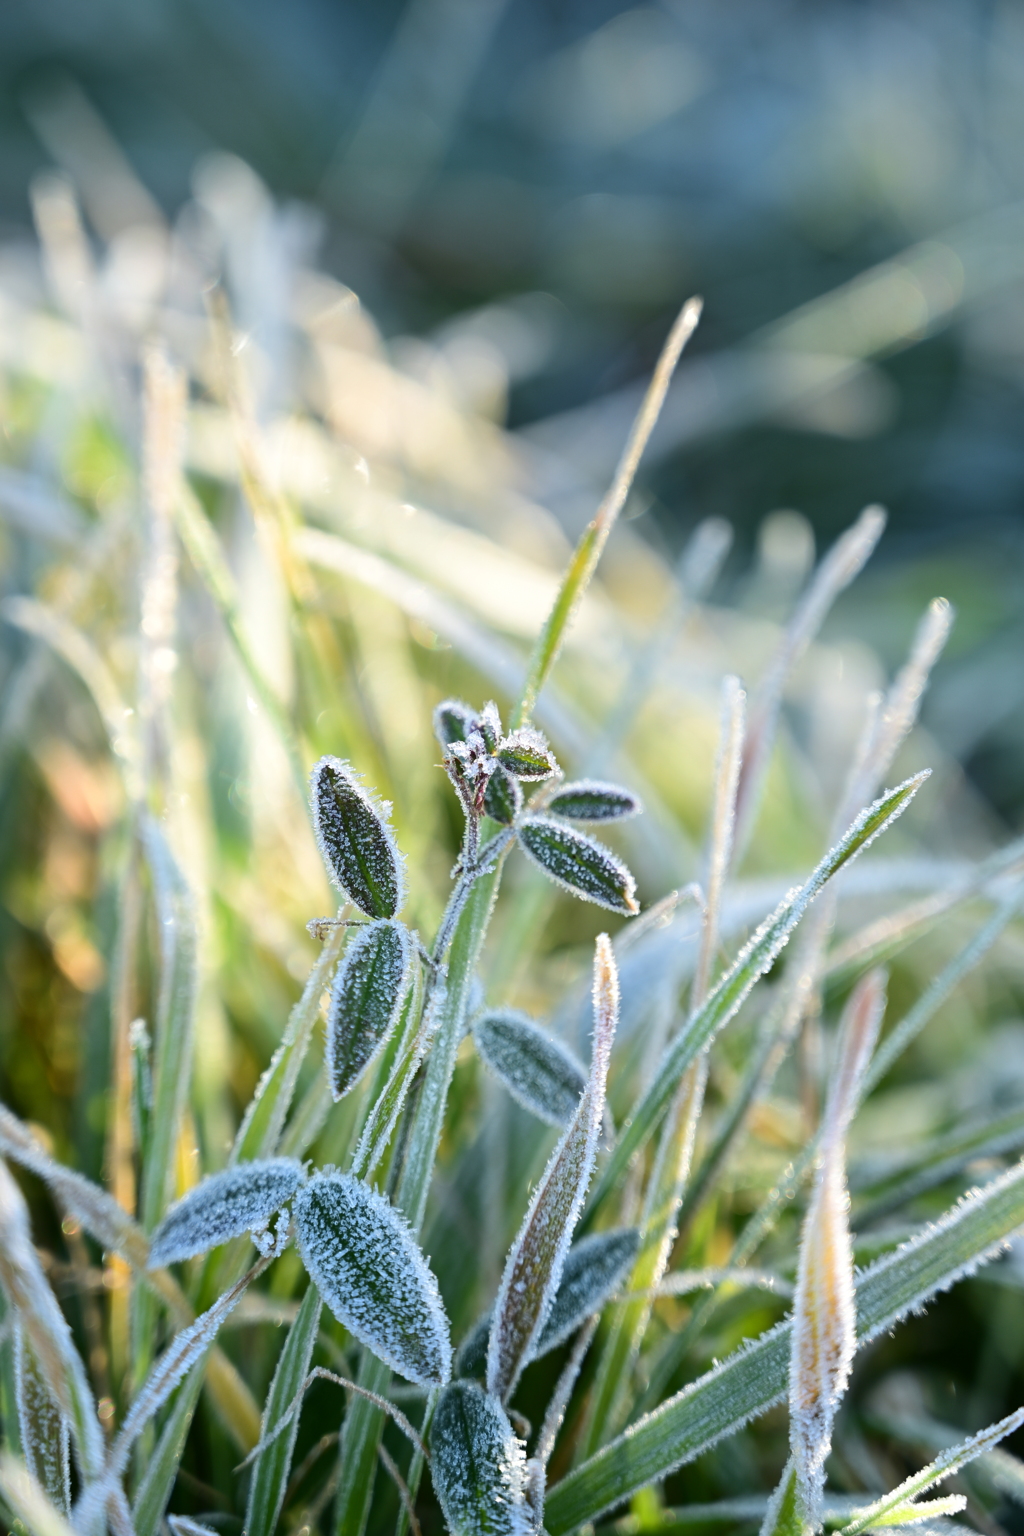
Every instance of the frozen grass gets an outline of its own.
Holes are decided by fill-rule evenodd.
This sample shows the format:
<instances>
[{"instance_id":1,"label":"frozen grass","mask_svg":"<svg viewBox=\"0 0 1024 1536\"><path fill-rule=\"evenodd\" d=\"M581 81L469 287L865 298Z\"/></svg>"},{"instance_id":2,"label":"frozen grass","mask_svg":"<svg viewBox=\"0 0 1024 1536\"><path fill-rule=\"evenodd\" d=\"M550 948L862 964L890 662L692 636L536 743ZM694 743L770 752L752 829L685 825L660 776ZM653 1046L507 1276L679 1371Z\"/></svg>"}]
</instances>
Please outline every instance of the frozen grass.
<instances>
[{"instance_id":1,"label":"frozen grass","mask_svg":"<svg viewBox=\"0 0 1024 1536\"><path fill-rule=\"evenodd\" d=\"M575 545L528 495L529 467L511 438L459 402L440 369L402 372L353 294L284 260L288 241L272 217L260 274L226 246L226 287L202 300L209 230L151 227L144 305L97 268L71 186L48 180L36 197L44 260L3 287L5 437L0 735L6 1107L0 1107L1 1493L11 1517L35 1532L181 1530L381 1533L570 1531L607 1515L629 1533L697 1522L790 1531L948 1521L961 1499L917 1496L973 1458L1000 1473L973 1483L966 1516L989 1535L1024 1474L997 1440L1017 1429L1019 1381L956 1286L942 1313L981 1339L978 1371L918 1332L899 1360L918 1409L871 1414L890 1367L879 1335L997 1257L1024 1222L1024 1047L1017 1022L1024 847L1007 845L916 720L955 616L941 598L929 604L889 687L878 658L822 626L883 535L884 515L868 508L791 597L788 621L759 612L759 570L710 603L730 536L718 520L700 526L674 567L619 519L673 367L700 314L688 303L672 331L610 489ZM942 1455L922 1472L891 1448L919 1444L922 1421ZM1019 1312L1020 1270L1014 1258L993 1271ZM942 1371L965 1382L955 1406L932 1387ZM777 1409L792 1407L788 1451Z\"/></svg>"}]
</instances>

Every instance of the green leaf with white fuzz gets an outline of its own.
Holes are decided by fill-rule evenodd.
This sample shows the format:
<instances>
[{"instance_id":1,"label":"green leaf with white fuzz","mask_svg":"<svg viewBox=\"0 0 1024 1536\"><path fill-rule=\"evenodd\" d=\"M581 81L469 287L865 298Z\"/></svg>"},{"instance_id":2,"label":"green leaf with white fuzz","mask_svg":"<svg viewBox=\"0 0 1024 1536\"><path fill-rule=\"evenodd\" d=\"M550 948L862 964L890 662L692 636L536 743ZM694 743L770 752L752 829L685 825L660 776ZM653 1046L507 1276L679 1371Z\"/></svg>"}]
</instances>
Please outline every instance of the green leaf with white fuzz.
<instances>
[{"instance_id":1,"label":"green leaf with white fuzz","mask_svg":"<svg viewBox=\"0 0 1024 1536\"><path fill-rule=\"evenodd\" d=\"M485 1012L473 1022L473 1036L481 1059L521 1105L546 1123L565 1126L575 1112L587 1084L587 1072L573 1053L543 1030L526 1015L510 1008Z\"/></svg>"},{"instance_id":2,"label":"green leaf with white fuzz","mask_svg":"<svg viewBox=\"0 0 1024 1536\"><path fill-rule=\"evenodd\" d=\"M627 867L600 842L550 817L528 815L521 819L516 828L519 843L529 858L558 884L575 896L625 915L634 915L639 909L635 894L635 881Z\"/></svg>"},{"instance_id":3,"label":"green leaf with white fuzz","mask_svg":"<svg viewBox=\"0 0 1024 1536\"><path fill-rule=\"evenodd\" d=\"M350 763L325 755L314 767L310 776L313 827L328 872L333 882L356 906L374 918L392 918L398 913L405 896L405 869L384 810L360 784Z\"/></svg>"},{"instance_id":4,"label":"green leaf with white fuzz","mask_svg":"<svg viewBox=\"0 0 1024 1536\"><path fill-rule=\"evenodd\" d=\"M547 809L553 814L573 820L587 822L605 822L625 819L641 813L642 805L638 797L620 786L599 780L581 780L563 784L547 801Z\"/></svg>"},{"instance_id":5,"label":"green leaf with white fuzz","mask_svg":"<svg viewBox=\"0 0 1024 1536\"><path fill-rule=\"evenodd\" d=\"M403 924L385 919L368 924L350 944L333 984L328 1012L325 1057L327 1078L334 1101L338 1101L358 1083L379 1049L385 1044L396 1024L409 981L412 962L412 942Z\"/></svg>"},{"instance_id":6,"label":"green leaf with white fuzz","mask_svg":"<svg viewBox=\"0 0 1024 1536\"><path fill-rule=\"evenodd\" d=\"M287 1203L302 1180L302 1168L296 1159L275 1158L236 1164L202 1181L171 1207L151 1239L149 1267L161 1267L194 1257L245 1233L263 1230L271 1217Z\"/></svg>"},{"instance_id":7,"label":"green leaf with white fuzz","mask_svg":"<svg viewBox=\"0 0 1024 1536\"><path fill-rule=\"evenodd\" d=\"M500 1402L474 1382L456 1381L443 1391L435 1411L430 1437L432 1481L451 1536L526 1536L533 1524L527 1502L527 1471L524 1451Z\"/></svg>"}]
</instances>

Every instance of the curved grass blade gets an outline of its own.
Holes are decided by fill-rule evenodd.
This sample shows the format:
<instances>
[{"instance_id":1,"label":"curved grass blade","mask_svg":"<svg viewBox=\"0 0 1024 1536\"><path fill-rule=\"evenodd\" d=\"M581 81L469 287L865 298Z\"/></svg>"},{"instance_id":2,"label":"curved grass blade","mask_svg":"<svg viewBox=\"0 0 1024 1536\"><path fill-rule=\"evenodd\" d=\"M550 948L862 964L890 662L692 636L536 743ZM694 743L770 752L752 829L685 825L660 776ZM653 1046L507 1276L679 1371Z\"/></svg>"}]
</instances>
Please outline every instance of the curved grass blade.
<instances>
[{"instance_id":1,"label":"curved grass blade","mask_svg":"<svg viewBox=\"0 0 1024 1536\"><path fill-rule=\"evenodd\" d=\"M567 1048L548 1034L526 1015L511 1009L487 1011L473 1022L473 1036L481 1058L519 1104L548 1124L564 1127L575 1112L587 1083L587 1075L583 1066Z\"/></svg>"},{"instance_id":2,"label":"curved grass blade","mask_svg":"<svg viewBox=\"0 0 1024 1536\"><path fill-rule=\"evenodd\" d=\"M559 1536L596 1517L650 1482L658 1481L781 1400L786 1392L792 1327L786 1321L735 1353L641 1420L568 1475L546 1496L545 1527L551 1536ZM1024 1161L950 1210L940 1221L856 1276L857 1340L860 1347L1001 1252L1006 1240L1024 1225Z\"/></svg>"},{"instance_id":3,"label":"curved grass blade","mask_svg":"<svg viewBox=\"0 0 1024 1536\"><path fill-rule=\"evenodd\" d=\"M320 1294L312 1282L307 1291L280 1355L267 1398L261 1426L261 1441L271 1434L292 1403L297 1392L306 1378L317 1335L322 1306ZM284 1499L300 1419L297 1412L284 1432L261 1452L253 1470L246 1512L245 1529L247 1536L273 1536Z\"/></svg>"},{"instance_id":4,"label":"curved grass blade","mask_svg":"<svg viewBox=\"0 0 1024 1536\"><path fill-rule=\"evenodd\" d=\"M430 1435L432 1481L451 1536L525 1536L531 1525L526 1501L527 1473L524 1451L500 1402L474 1382L456 1381L445 1389L437 1404Z\"/></svg>"},{"instance_id":5,"label":"curved grass blade","mask_svg":"<svg viewBox=\"0 0 1024 1536\"><path fill-rule=\"evenodd\" d=\"M163 1266L193 1257L244 1233L259 1230L291 1198L302 1179L302 1166L294 1159L276 1158L239 1164L208 1177L172 1206L152 1236L149 1261L150 1267Z\"/></svg>"},{"instance_id":6,"label":"curved grass blade","mask_svg":"<svg viewBox=\"0 0 1024 1536\"><path fill-rule=\"evenodd\" d=\"M565 783L548 799L547 808L552 813L575 821L592 822L605 822L625 819L641 813L643 808L639 798L628 790L609 782L587 779Z\"/></svg>"},{"instance_id":7,"label":"curved grass blade","mask_svg":"<svg viewBox=\"0 0 1024 1536\"><path fill-rule=\"evenodd\" d=\"M299 1249L304 1263L325 1302L343 1325L390 1367L417 1384L440 1386L450 1379L451 1351L448 1326L434 1277L404 1219L385 1198L347 1174L319 1173L299 1192L295 1205Z\"/></svg>"},{"instance_id":8,"label":"curved grass blade","mask_svg":"<svg viewBox=\"0 0 1024 1536\"><path fill-rule=\"evenodd\" d=\"M735 1015L759 979L778 957L806 910L827 882L894 822L905 809L930 773L927 769L882 795L874 804L866 808L823 859L803 886L785 897L772 915L764 922L667 1050L649 1087L619 1139L590 1199L591 1213L616 1184L632 1158L656 1128L688 1066Z\"/></svg>"},{"instance_id":9,"label":"curved grass blade","mask_svg":"<svg viewBox=\"0 0 1024 1536\"><path fill-rule=\"evenodd\" d=\"M148 1460L133 1502L132 1515L136 1536L156 1536L161 1529L164 1513L173 1488L204 1380L204 1362L200 1361L190 1372L179 1388L162 1430L155 1450Z\"/></svg>"},{"instance_id":10,"label":"curved grass blade","mask_svg":"<svg viewBox=\"0 0 1024 1536\"><path fill-rule=\"evenodd\" d=\"M548 816L523 816L516 828L518 841L524 852L546 875L571 894L619 913L631 916L640 910L635 895L635 881L627 867L601 843Z\"/></svg>"},{"instance_id":11,"label":"curved grass blade","mask_svg":"<svg viewBox=\"0 0 1024 1536\"><path fill-rule=\"evenodd\" d=\"M374 921L359 933L349 948L334 980L328 1013L325 1058L327 1077L335 1103L346 1095L361 1078L380 1047L387 1041L397 1020L409 980L412 961L412 942L403 924L387 919Z\"/></svg>"},{"instance_id":12,"label":"curved grass blade","mask_svg":"<svg viewBox=\"0 0 1024 1536\"><path fill-rule=\"evenodd\" d=\"M5 1449L0 1452L0 1490L7 1505L31 1536L76 1536L76 1531L50 1499L41 1485L24 1464Z\"/></svg>"},{"instance_id":13,"label":"curved grass blade","mask_svg":"<svg viewBox=\"0 0 1024 1536\"><path fill-rule=\"evenodd\" d=\"M310 778L313 826L325 865L334 884L363 911L376 918L393 918L401 907L405 893L405 867L383 810L359 783L350 764L335 757L324 756L313 767Z\"/></svg>"},{"instance_id":14,"label":"curved grass blade","mask_svg":"<svg viewBox=\"0 0 1024 1536\"><path fill-rule=\"evenodd\" d=\"M23 1327L16 1320L14 1339L14 1368L19 1437L26 1465L56 1508L66 1517L70 1512L69 1423L53 1398Z\"/></svg>"},{"instance_id":15,"label":"curved grass blade","mask_svg":"<svg viewBox=\"0 0 1024 1536\"><path fill-rule=\"evenodd\" d=\"M618 1016L618 977L610 941L603 933L596 939L593 990L594 1026L591 1067L587 1088L536 1189L507 1261L495 1306L488 1351L487 1390L505 1402L509 1398L544 1326L560 1283L567 1253L593 1168L603 1118L608 1064Z\"/></svg>"}]
</instances>

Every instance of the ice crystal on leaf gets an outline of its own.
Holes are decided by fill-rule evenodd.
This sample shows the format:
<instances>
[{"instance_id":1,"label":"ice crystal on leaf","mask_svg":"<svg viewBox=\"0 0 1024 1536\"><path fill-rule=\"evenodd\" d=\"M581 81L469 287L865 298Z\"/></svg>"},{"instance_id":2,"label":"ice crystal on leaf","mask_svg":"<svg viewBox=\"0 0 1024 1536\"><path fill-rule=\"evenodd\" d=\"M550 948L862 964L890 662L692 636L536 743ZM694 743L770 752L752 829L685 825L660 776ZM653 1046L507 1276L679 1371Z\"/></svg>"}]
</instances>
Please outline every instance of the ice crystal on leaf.
<instances>
[{"instance_id":1,"label":"ice crystal on leaf","mask_svg":"<svg viewBox=\"0 0 1024 1536\"><path fill-rule=\"evenodd\" d=\"M269 1218L291 1198L302 1179L301 1165L292 1158L275 1158L239 1163L207 1178L173 1205L154 1233L151 1244L149 1262L151 1268L161 1267L193 1257L248 1231L260 1232L266 1228Z\"/></svg>"},{"instance_id":2,"label":"ice crystal on leaf","mask_svg":"<svg viewBox=\"0 0 1024 1536\"><path fill-rule=\"evenodd\" d=\"M398 850L383 807L376 803L358 781L351 764L327 755L314 766L311 775L311 799L314 830L325 864L333 882L363 911L378 919L394 917L403 903L405 892L405 864Z\"/></svg>"},{"instance_id":3,"label":"ice crystal on leaf","mask_svg":"<svg viewBox=\"0 0 1024 1536\"><path fill-rule=\"evenodd\" d=\"M641 813L642 805L638 797L620 786L598 780L581 780L563 784L551 797L547 803L550 812L569 819L586 822L602 822L625 819Z\"/></svg>"},{"instance_id":4,"label":"ice crystal on leaf","mask_svg":"<svg viewBox=\"0 0 1024 1536\"><path fill-rule=\"evenodd\" d=\"M328 1082L335 1101L340 1100L360 1079L381 1045L388 1039L397 1019L409 979L412 960L412 945L408 932L401 923L386 919L373 922L358 934L346 953L333 984L328 1012L325 1061Z\"/></svg>"},{"instance_id":5,"label":"ice crystal on leaf","mask_svg":"<svg viewBox=\"0 0 1024 1536\"><path fill-rule=\"evenodd\" d=\"M22 1454L29 1470L57 1508L66 1516L70 1509L70 1437L68 1421L53 1398L24 1329L16 1323L14 1342L15 1395Z\"/></svg>"},{"instance_id":6,"label":"ice crystal on leaf","mask_svg":"<svg viewBox=\"0 0 1024 1536\"><path fill-rule=\"evenodd\" d=\"M447 1383L452 1368L449 1329L434 1276L404 1219L387 1199L349 1175L325 1172L316 1174L300 1192L295 1204L299 1249L307 1270L328 1306L342 1324L381 1359L410 1381L431 1387Z\"/></svg>"},{"instance_id":7,"label":"ice crystal on leaf","mask_svg":"<svg viewBox=\"0 0 1024 1536\"><path fill-rule=\"evenodd\" d=\"M627 867L601 843L553 818L539 815L524 817L517 826L517 837L524 851L547 875L572 894L622 914L633 915L639 910L635 895L635 881Z\"/></svg>"},{"instance_id":8,"label":"ice crystal on leaf","mask_svg":"<svg viewBox=\"0 0 1024 1536\"><path fill-rule=\"evenodd\" d=\"M587 1080L586 1071L573 1054L525 1015L514 1009L487 1011L473 1023L473 1032L478 1051L483 1061L522 1106L549 1124L565 1126L575 1112Z\"/></svg>"},{"instance_id":9,"label":"ice crystal on leaf","mask_svg":"<svg viewBox=\"0 0 1024 1536\"><path fill-rule=\"evenodd\" d=\"M521 727L502 739L496 749L497 759L508 772L525 781L537 781L549 778L558 772L558 765L546 740L540 733L529 727Z\"/></svg>"},{"instance_id":10,"label":"ice crystal on leaf","mask_svg":"<svg viewBox=\"0 0 1024 1536\"><path fill-rule=\"evenodd\" d=\"M536 1527L527 1500L527 1471L524 1451L500 1402L474 1382L458 1381L446 1388L439 1400L430 1431L432 1480L451 1536L525 1536Z\"/></svg>"},{"instance_id":11,"label":"ice crystal on leaf","mask_svg":"<svg viewBox=\"0 0 1024 1536\"><path fill-rule=\"evenodd\" d=\"M599 935L595 947L593 1001L595 1021L590 1078L572 1121L553 1152L507 1260L495 1307L488 1349L487 1389L505 1401L511 1394L545 1324L560 1282L572 1234L584 1200L594 1164L603 1117L608 1066L618 1015L618 978L610 942L605 934Z\"/></svg>"}]
</instances>

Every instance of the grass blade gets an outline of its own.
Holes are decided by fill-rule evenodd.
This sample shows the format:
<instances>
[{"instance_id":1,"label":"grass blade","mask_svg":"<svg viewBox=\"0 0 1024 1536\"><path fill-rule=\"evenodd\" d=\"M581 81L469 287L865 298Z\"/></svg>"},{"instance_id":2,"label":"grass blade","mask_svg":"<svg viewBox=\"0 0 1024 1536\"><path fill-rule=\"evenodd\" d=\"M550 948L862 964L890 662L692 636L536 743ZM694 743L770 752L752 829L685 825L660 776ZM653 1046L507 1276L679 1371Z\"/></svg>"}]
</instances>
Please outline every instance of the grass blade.
<instances>
[{"instance_id":1,"label":"grass blade","mask_svg":"<svg viewBox=\"0 0 1024 1536\"><path fill-rule=\"evenodd\" d=\"M281 1352L267 1398L261 1425L261 1440L268 1436L288 1409L307 1374L317 1335L322 1305L316 1286L311 1282ZM260 1453L252 1474L245 1523L246 1536L273 1536L284 1498L300 1418L296 1412L289 1428Z\"/></svg>"}]
</instances>

